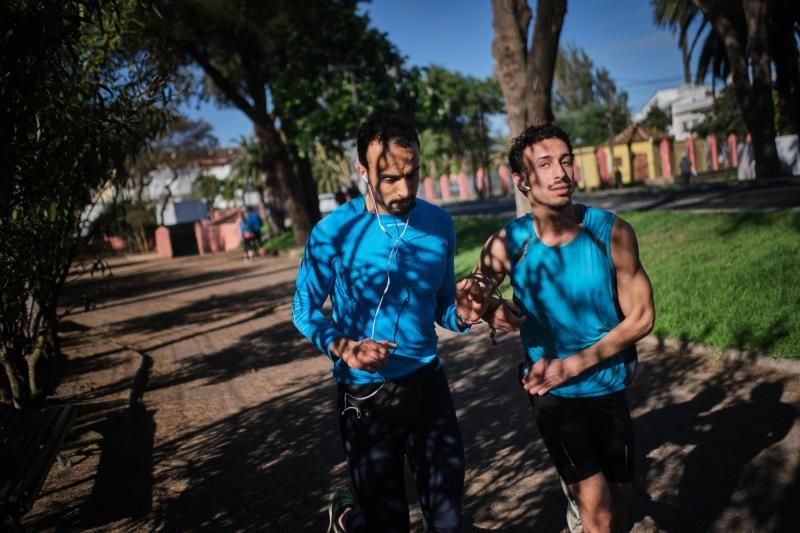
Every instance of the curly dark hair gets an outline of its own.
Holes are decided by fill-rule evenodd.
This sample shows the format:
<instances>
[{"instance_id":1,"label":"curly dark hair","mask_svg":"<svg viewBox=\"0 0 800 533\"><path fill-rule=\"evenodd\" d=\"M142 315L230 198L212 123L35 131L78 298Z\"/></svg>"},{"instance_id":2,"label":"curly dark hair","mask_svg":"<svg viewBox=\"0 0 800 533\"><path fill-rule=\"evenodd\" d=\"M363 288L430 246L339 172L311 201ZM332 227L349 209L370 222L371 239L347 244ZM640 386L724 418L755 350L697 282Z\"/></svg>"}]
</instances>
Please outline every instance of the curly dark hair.
<instances>
[{"instance_id":1,"label":"curly dark hair","mask_svg":"<svg viewBox=\"0 0 800 533\"><path fill-rule=\"evenodd\" d=\"M568 134L563 130L557 126L550 124L531 126L527 128L518 136L513 139L511 145L509 152L509 161L512 173L523 174L526 169L523 160L523 151L528 147L536 143L547 139L556 138L564 141L567 145L570 155L572 152L572 146Z\"/></svg>"},{"instance_id":2,"label":"curly dark hair","mask_svg":"<svg viewBox=\"0 0 800 533\"><path fill-rule=\"evenodd\" d=\"M367 166L367 159L366 155L369 144L377 139L385 146L392 143L408 148L414 145L420 146L418 134L412 123L401 116L389 114L379 114L373 116L359 127L357 139L357 150L359 162L363 165Z\"/></svg>"}]
</instances>

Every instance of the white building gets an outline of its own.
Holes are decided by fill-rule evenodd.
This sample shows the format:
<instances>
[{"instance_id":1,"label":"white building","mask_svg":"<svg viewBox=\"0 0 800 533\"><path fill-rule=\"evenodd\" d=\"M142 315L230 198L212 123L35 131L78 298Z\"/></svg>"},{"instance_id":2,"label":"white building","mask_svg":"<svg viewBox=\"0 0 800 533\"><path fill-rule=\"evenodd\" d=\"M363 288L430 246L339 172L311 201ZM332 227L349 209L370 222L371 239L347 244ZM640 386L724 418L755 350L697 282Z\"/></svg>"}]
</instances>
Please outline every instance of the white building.
<instances>
[{"instance_id":1,"label":"white building","mask_svg":"<svg viewBox=\"0 0 800 533\"><path fill-rule=\"evenodd\" d=\"M683 140L689 137L690 131L695 125L704 120L706 114L711 110L714 99L711 87L700 85L684 84L677 87L658 90L644 105L641 111L633 116L634 122L639 122L644 119L652 107L657 106L672 117L672 124L668 129L668 133L672 135L678 140Z\"/></svg>"},{"instance_id":2,"label":"white building","mask_svg":"<svg viewBox=\"0 0 800 533\"><path fill-rule=\"evenodd\" d=\"M211 175L222 181L230 179L232 171L232 161L239 148L217 148L209 150L206 156L198 159L184 168L172 169L164 165L151 173L149 182L142 192L142 200L156 205L156 216L158 224L169 224L173 221L182 218L178 215L179 205L186 206L194 205L190 201L197 199L192 187L200 175ZM236 189L233 200L227 200L220 195L208 207L223 209L258 204L258 194L255 190L247 191ZM136 192L126 191L127 195L132 196Z\"/></svg>"}]
</instances>

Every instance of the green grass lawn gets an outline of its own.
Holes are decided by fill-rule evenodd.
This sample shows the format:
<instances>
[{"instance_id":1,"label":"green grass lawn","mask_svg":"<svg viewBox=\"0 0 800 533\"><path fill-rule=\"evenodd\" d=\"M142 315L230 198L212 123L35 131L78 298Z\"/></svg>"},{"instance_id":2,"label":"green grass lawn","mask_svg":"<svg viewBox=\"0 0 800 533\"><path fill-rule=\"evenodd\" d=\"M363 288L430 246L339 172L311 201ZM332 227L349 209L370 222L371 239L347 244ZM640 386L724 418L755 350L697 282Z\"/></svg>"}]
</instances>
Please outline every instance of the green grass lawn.
<instances>
[{"instance_id":1,"label":"green grass lawn","mask_svg":"<svg viewBox=\"0 0 800 533\"><path fill-rule=\"evenodd\" d=\"M657 313L655 335L700 342L721 348L753 349L782 357L800 357L800 212L698 214L668 211L644 213L626 213L622 215L635 229L639 238L641 259L653 283ZM496 218L456 220L458 253L455 260L457 276L463 276L474 267L484 240L506 221Z\"/></svg>"},{"instance_id":2,"label":"green grass lawn","mask_svg":"<svg viewBox=\"0 0 800 533\"><path fill-rule=\"evenodd\" d=\"M267 234L262 236L262 240L263 244L262 247L267 254L272 254L291 249L298 246L291 231L287 231L271 239L267 240Z\"/></svg>"}]
</instances>

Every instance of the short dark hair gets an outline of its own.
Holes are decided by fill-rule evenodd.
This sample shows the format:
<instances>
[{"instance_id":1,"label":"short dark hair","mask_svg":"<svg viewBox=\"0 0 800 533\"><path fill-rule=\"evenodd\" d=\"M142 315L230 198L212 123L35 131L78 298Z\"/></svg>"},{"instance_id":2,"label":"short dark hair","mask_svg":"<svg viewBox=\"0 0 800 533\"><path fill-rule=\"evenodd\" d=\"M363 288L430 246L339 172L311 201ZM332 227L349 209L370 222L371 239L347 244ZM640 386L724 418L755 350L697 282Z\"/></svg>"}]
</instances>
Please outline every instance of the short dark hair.
<instances>
[{"instance_id":1,"label":"short dark hair","mask_svg":"<svg viewBox=\"0 0 800 533\"><path fill-rule=\"evenodd\" d=\"M367 166L367 159L366 155L369 144L376 140L385 146L392 143L408 148L413 145L420 146L419 138L416 129L411 122L400 116L391 114L379 114L373 116L360 126L358 133L357 142L357 151L360 164Z\"/></svg>"},{"instance_id":2,"label":"short dark hair","mask_svg":"<svg viewBox=\"0 0 800 533\"><path fill-rule=\"evenodd\" d=\"M523 153L526 148L532 145L547 139L556 138L565 142L571 155L573 150L568 134L559 127L552 124L544 124L546 125L530 126L527 128L518 136L513 139L511 145L509 152L509 161L512 173L523 174L525 169L523 158Z\"/></svg>"}]
</instances>

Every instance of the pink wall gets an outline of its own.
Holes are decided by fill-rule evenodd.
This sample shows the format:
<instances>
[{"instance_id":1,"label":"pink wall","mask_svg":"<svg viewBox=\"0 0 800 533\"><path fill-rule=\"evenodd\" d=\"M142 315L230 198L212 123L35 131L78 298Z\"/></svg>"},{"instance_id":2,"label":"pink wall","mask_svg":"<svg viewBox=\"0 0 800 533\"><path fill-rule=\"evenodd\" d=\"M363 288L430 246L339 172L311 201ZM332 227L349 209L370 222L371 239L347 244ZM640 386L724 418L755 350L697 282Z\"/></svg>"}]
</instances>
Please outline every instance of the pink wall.
<instances>
[{"instance_id":1,"label":"pink wall","mask_svg":"<svg viewBox=\"0 0 800 533\"><path fill-rule=\"evenodd\" d=\"M236 249L240 246L242 241L240 229L237 222L229 222L217 223L207 220L194 223L194 232L199 255L214 253ZM172 258L173 254L168 227L160 226L155 231L156 247L158 255L163 258Z\"/></svg>"}]
</instances>

